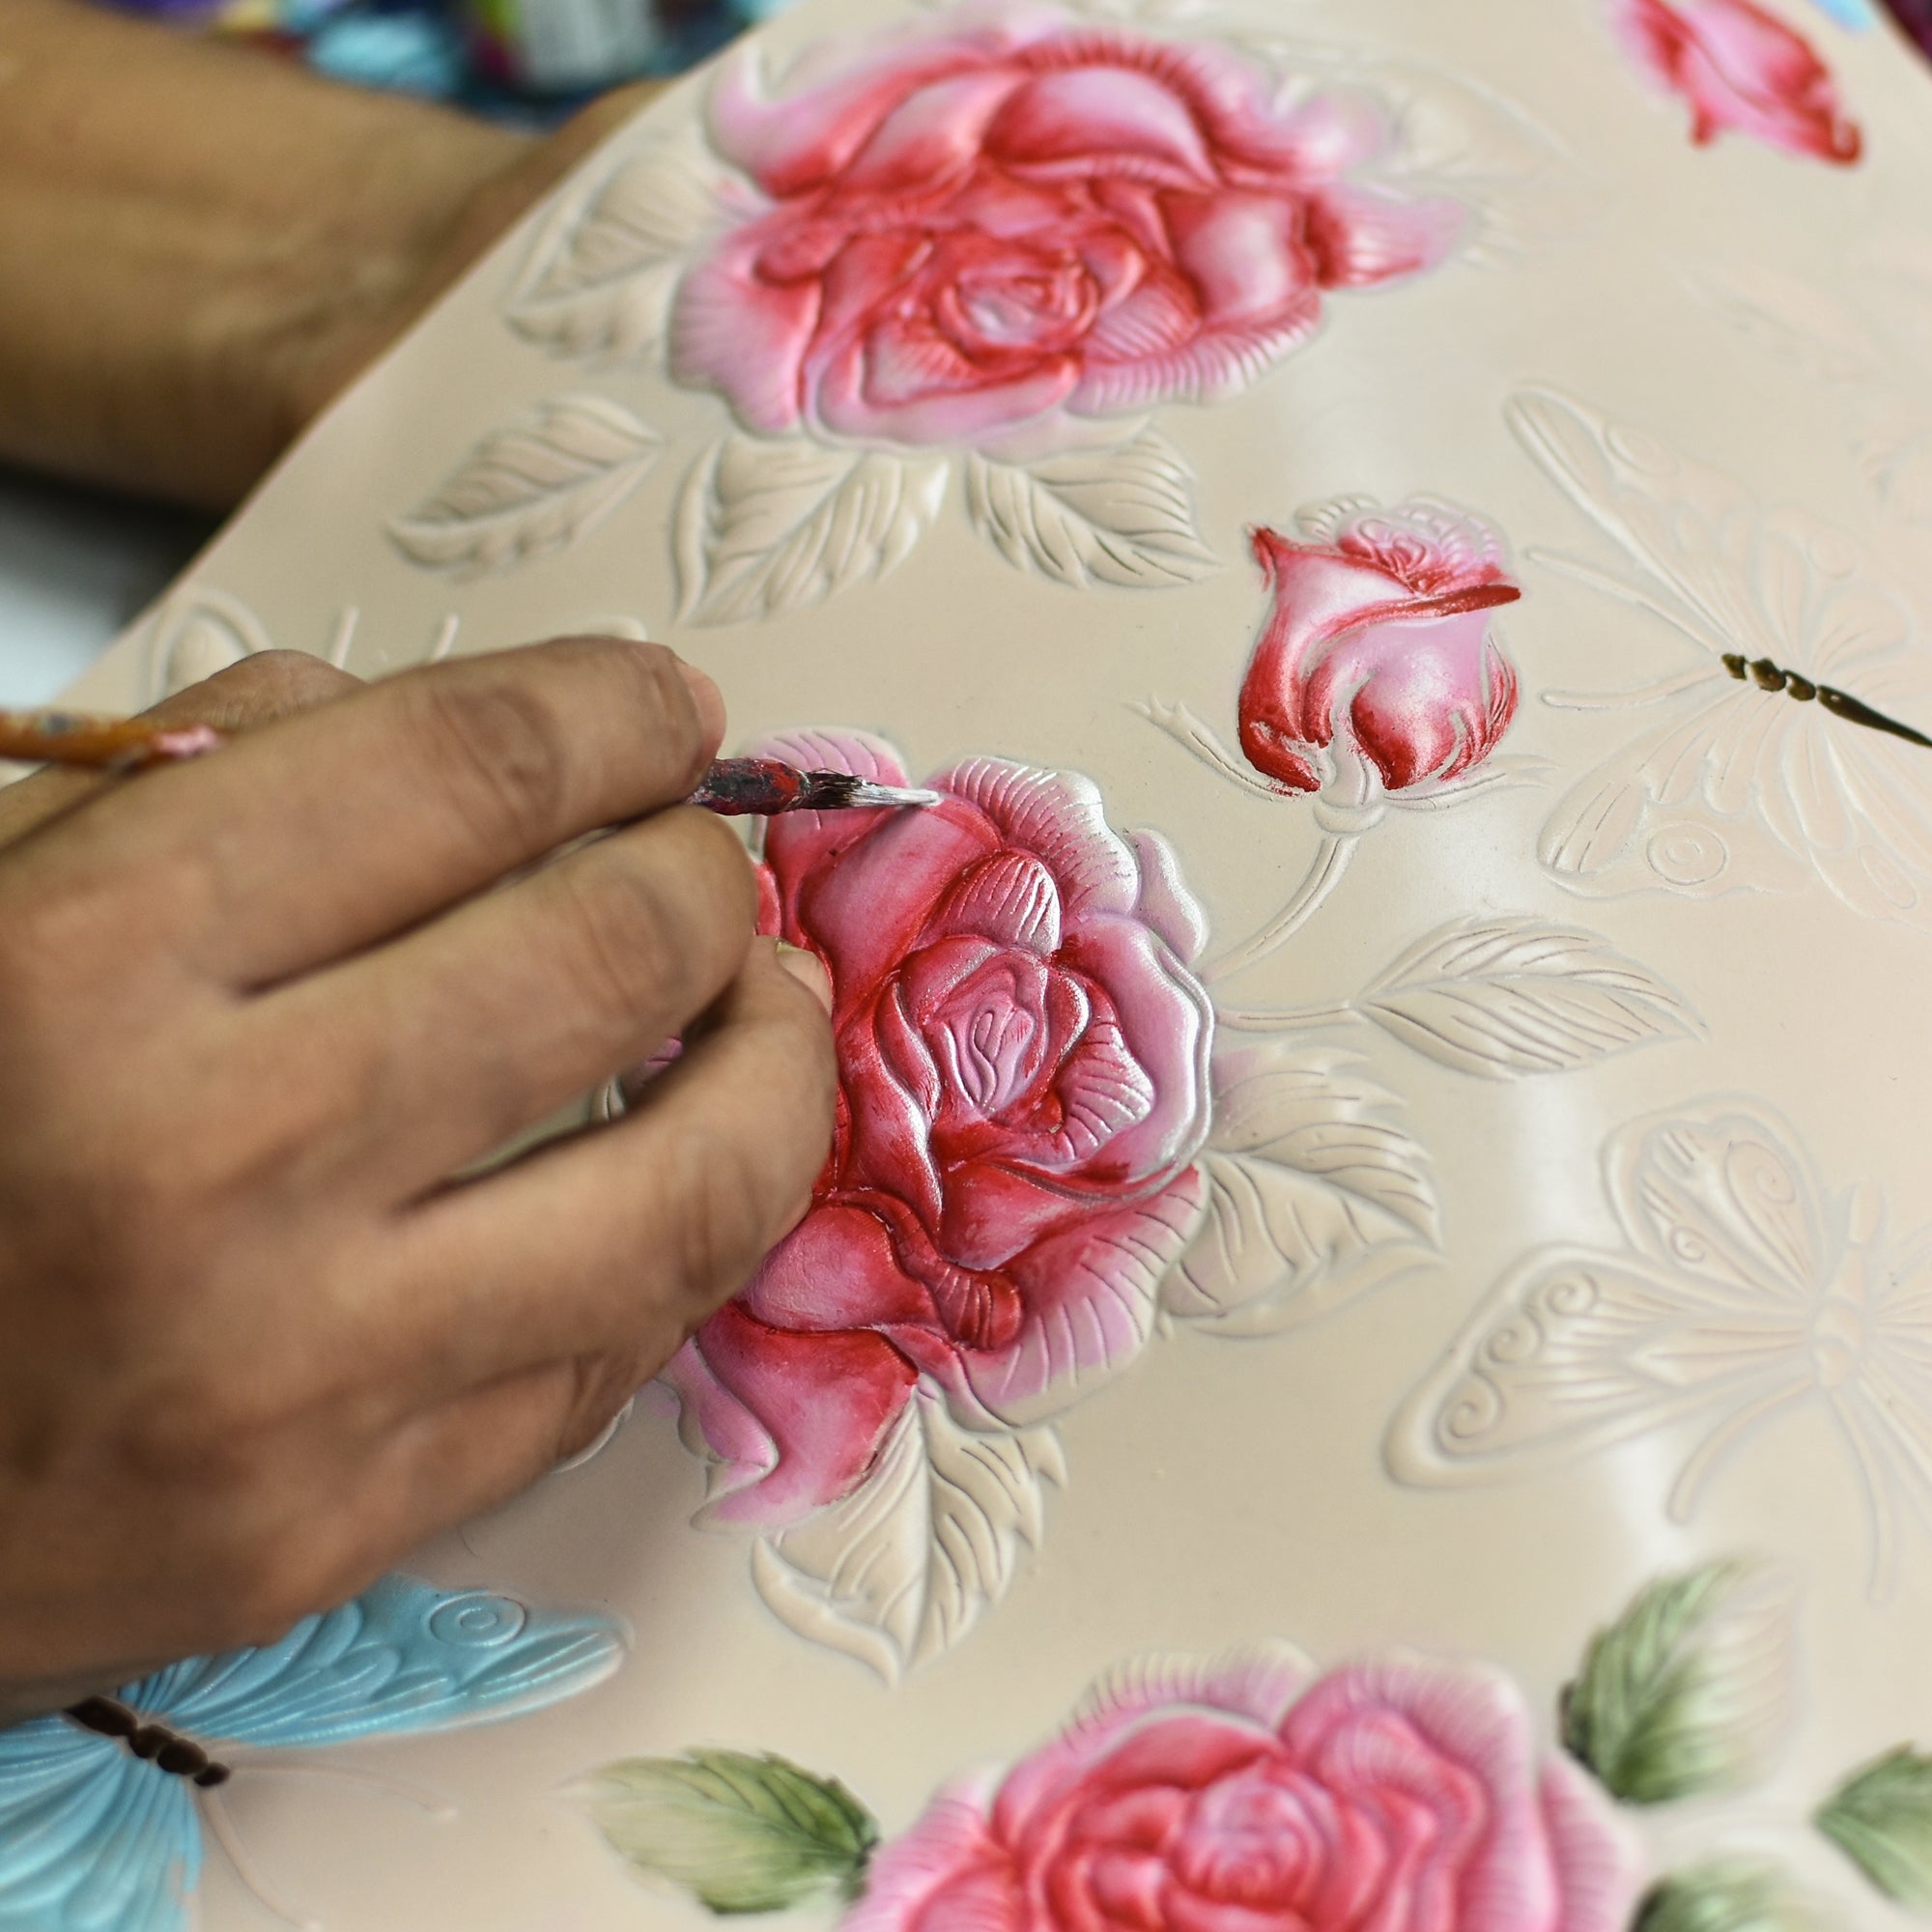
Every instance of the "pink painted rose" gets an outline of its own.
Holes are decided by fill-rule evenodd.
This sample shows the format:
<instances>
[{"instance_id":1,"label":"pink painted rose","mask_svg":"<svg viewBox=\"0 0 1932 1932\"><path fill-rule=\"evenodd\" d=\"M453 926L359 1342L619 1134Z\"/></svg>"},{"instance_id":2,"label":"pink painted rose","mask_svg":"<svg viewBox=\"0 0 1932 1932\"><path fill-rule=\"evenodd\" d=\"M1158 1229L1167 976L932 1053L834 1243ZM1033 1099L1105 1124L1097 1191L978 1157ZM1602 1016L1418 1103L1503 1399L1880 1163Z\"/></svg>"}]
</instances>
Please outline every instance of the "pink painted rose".
<instances>
[{"instance_id":1,"label":"pink painted rose","mask_svg":"<svg viewBox=\"0 0 1932 1932\"><path fill-rule=\"evenodd\" d=\"M958 1783L940 1794L910 1832L879 1853L841 1932L1625 1932L1637 1889L1631 1855L1603 1795L1564 1760L1540 1758L1529 1715L1514 1685L1492 1670L1394 1655L1321 1675L1284 1647L1197 1662L1151 1659L1114 1673L1057 1740L1005 1776Z\"/></svg>"},{"instance_id":2,"label":"pink painted rose","mask_svg":"<svg viewBox=\"0 0 1932 1932\"><path fill-rule=\"evenodd\" d=\"M1463 779L1494 749L1514 716L1519 691L1514 668L1489 634L1489 612L1521 595L1506 576L1500 543L1479 519L1421 497L1386 512L1353 499L1303 515L1302 527L1315 541L1295 543L1265 527L1253 531L1253 550L1274 598L1239 696L1239 742L1249 763L1285 792L1405 793Z\"/></svg>"},{"instance_id":3,"label":"pink painted rose","mask_svg":"<svg viewBox=\"0 0 1932 1932\"><path fill-rule=\"evenodd\" d=\"M778 99L761 93L753 55L726 67L713 90L709 121L716 148L755 181L771 207L725 236L683 279L670 326L677 379L721 389L751 429L904 444L990 443L1028 424L1037 443L1066 416L1109 416L1171 399L1208 400L1237 391L1317 327L1323 290L1369 288L1430 267L1447 253L1463 218L1455 203L1406 197L1354 179L1388 144L1380 113L1356 95L1317 94L1283 105L1279 84L1214 44L1178 45L1033 9L1006 8L887 38L867 53L803 71Z\"/></svg>"},{"instance_id":4,"label":"pink painted rose","mask_svg":"<svg viewBox=\"0 0 1932 1932\"><path fill-rule=\"evenodd\" d=\"M1781 149L1841 165L1857 161L1861 146L1860 128L1843 114L1830 71L1801 34L1749 0L1612 0L1613 24L1630 56L1662 87L1681 96L1691 107L1693 142L1704 144L1731 128Z\"/></svg>"},{"instance_id":5,"label":"pink painted rose","mask_svg":"<svg viewBox=\"0 0 1932 1932\"><path fill-rule=\"evenodd\" d=\"M1188 967L1205 937L1164 845L1150 834L1125 841L1107 827L1095 787L1080 777L979 758L927 781L948 798L925 810L794 815L771 821L765 839L766 929L815 952L832 973L841 1091L836 1145L807 1215L738 1299L702 1327L668 1371L695 1444L714 1458L711 1515L768 1527L795 1520L852 1490L865 1476L922 1375L932 1379L964 1420L1020 1422L1049 1413L1135 1354L1151 1332L1155 1284L1192 1233L1205 1194L1193 1161L1207 1134L1211 1006ZM802 733L767 748L798 764L907 782L891 748L859 734Z\"/></svg>"}]
</instances>

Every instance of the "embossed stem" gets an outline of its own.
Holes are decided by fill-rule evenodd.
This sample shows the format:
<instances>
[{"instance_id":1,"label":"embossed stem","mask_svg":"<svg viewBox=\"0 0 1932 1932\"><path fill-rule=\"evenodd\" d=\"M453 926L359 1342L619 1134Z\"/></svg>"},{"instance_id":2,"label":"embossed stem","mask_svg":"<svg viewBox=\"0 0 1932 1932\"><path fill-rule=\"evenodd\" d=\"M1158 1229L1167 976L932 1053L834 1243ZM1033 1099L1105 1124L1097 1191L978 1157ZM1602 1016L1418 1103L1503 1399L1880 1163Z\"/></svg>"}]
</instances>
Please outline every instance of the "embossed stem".
<instances>
[{"instance_id":1,"label":"embossed stem","mask_svg":"<svg viewBox=\"0 0 1932 1932\"><path fill-rule=\"evenodd\" d=\"M1269 956L1299 930L1326 899L1346 870L1358 838L1352 833L1325 835L1303 882L1282 910L1253 937L1200 968L1200 978L1208 984L1237 975Z\"/></svg>"}]
</instances>

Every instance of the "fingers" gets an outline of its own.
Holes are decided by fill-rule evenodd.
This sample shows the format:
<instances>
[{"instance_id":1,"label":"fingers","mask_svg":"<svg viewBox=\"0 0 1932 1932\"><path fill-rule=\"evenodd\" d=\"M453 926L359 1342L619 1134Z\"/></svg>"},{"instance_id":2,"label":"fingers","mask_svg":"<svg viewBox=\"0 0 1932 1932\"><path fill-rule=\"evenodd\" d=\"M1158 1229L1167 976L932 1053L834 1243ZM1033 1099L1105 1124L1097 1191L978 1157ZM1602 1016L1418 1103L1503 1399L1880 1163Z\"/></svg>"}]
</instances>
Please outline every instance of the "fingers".
<instances>
[{"instance_id":1,"label":"fingers","mask_svg":"<svg viewBox=\"0 0 1932 1932\"><path fill-rule=\"evenodd\" d=\"M201 682L173 695L140 715L156 721L208 723L229 731L258 726L335 699L362 686L359 678L304 652L271 651L254 654ZM104 773L49 767L0 790L0 846L4 846L120 781Z\"/></svg>"},{"instance_id":2,"label":"fingers","mask_svg":"<svg viewBox=\"0 0 1932 1932\"><path fill-rule=\"evenodd\" d=\"M426 1399L443 1398L533 1364L585 1355L630 1355L653 1374L692 1329L738 1287L804 1211L830 1143L836 1082L827 984L816 963L761 940L683 1056L619 1122L546 1148L508 1168L442 1194L408 1216L392 1252L405 1295L391 1292L365 1311L374 1345L393 1349L417 1371Z\"/></svg>"},{"instance_id":3,"label":"fingers","mask_svg":"<svg viewBox=\"0 0 1932 1932\"><path fill-rule=\"evenodd\" d=\"M249 1016L268 1037L327 1037L340 1094L335 1116L346 1123L335 1151L355 1179L378 1188L387 1206L412 1199L622 1067L646 1056L716 1002L742 971L756 921L755 877L741 842L720 819L697 810L671 810L582 848L499 892L475 899L396 942L266 996Z\"/></svg>"},{"instance_id":4,"label":"fingers","mask_svg":"<svg viewBox=\"0 0 1932 1932\"><path fill-rule=\"evenodd\" d=\"M94 848L62 852L71 867L112 864L123 886L121 914L145 944L173 943L210 979L249 990L355 952L468 896L582 833L671 804L691 790L716 748L724 717L714 685L661 647L611 639L573 639L413 670L318 710L269 725L185 768L155 771L122 787L50 840L91 837Z\"/></svg>"}]
</instances>

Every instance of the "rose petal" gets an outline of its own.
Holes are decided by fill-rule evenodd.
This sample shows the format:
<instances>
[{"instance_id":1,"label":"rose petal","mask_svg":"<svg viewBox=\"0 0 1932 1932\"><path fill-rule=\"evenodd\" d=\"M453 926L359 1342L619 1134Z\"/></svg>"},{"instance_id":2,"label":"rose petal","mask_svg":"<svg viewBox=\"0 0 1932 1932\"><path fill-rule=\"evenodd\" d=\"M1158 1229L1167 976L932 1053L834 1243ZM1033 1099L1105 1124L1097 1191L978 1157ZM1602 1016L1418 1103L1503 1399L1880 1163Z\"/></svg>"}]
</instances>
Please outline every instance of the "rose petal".
<instances>
[{"instance_id":1,"label":"rose petal","mask_svg":"<svg viewBox=\"0 0 1932 1932\"><path fill-rule=\"evenodd\" d=\"M849 163L838 172L838 190L840 197L868 196L900 197L962 176L979 161L987 127L1007 99L1024 84L1022 76L1005 69L947 76L923 87L901 99L870 134Z\"/></svg>"},{"instance_id":2,"label":"rose petal","mask_svg":"<svg viewBox=\"0 0 1932 1932\"><path fill-rule=\"evenodd\" d=\"M1191 964L1205 949L1208 933L1205 910L1184 884L1173 847L1163 836L1151 830L1143 829L1128 832L1125 838L1137 857L1141 871L1141 886L1135 913L1169 945L1183 965Z\"/></svg>"},{"instance_id":3,"label":"rose petal","mask_svg":"<svg viewBox=\"0 0 1932 1932\"><path fill-rule=\"evenodd\" d=\"M909 1832L877 1850L867 1866L864 1891L840 1920L840 1932L1016 1932L1027 1923L1024 1900L1011 1858L986 1829L994 1774L954 1780L938 1791Z\"/></svg>"},{"instance_id":4,"label":"rose petal","mask_svg":"<svg viewBox=\"0 0 1932 1932\"><path fill-rule=\"evenodd\" d=\"M1558 1926L1561 1932L1625 1932L1644 1881L1638 1849L1622 1827L1603 1790L1575 1765L1554 1757L1544 1766L1541 1792L1542 1810L1564 1901Z\"/></svg>"},{"instance_id":5,"label":"rose petal","mask_svg":"<svg viewBox=\"0 0 1932 1932\"><path fill-rule=\"evenodd\" d=\"M722 156L743 168L774 198L796 195L828 182L846 166L903 100L923 87L990 65L1000 50L995 38L968 35L931 37L894 36L871 47L845 71L809 87L796 87L774 99L766 93L760 49L754 45L722 64L710 92L707 119L712 140Z\"/></svg>"},{"instance_id":6,"label":"rose petal","mask_svg":"<svg viewBox=\"0 0 1932 1932\"><path fill-rule=\"evenodd\" d=\"M1025 179L1087 178L1096 174L1116 174L1180 186L1208 186L1216 180L1211 157L1186 104L1158 80L1119 67L1095 65L1041 74L1022 87L1006 102L985 131L984 152Z\"/></svg>"},{"instance_id":7,"label":"rose petal","mask_svg":"<svg viewBox=\"0 0 1932 1932\"><path fill-rule=\"evenodd\" d=\"M875 440L915 445L956 444L971 446L1013 425L1038 418L1058 407L1073 390L1079 380L1078 360L1065 354L1047 355L1007 379L917 395L904 401L887 400L872 391L868 359L876 345L870 338L866 345L854 344L830 358L817 374L813 405L818 422L831 434L858 440ZM895 373L904 371L905 340L887 332L888 368Z\"/></svg>"},{"instance_id":8,"label":"rose petal","mask_svg":"<svg viewBox=\"0 0 1932 1932\"><path fill-rule=\"evenodd\" d=\"M1176 263L1200 299L1203 327L1209 334L1270 327L1300 313L1317 280L1316 262L1302 244L1304 206L1299 197L1223 191L1208 195L1163 195L1160 206L1174 245ZM1321 203L1306 205L1310 221Z\"/></svg>"},{"instance_id":9,"label":"rose petal","mask_svg":"<svg viewBox=\"0 0 1932 1932\"><path fill-rule=\"evenodd\" d=\"M1310 197L1307 206L1306 243L1323 288L1363 288L1406 276L1436 265L1449 255L1467 223L1463 206L1445 198L1410 199L1363 187L1331 185Z\"/></svg>"},{"instance_id":10,"label":"rose petal","mask_svg":"<svg viewBox=\"0 0 1932 1932\"><path fill-rule=\"evenodd\" d=\"M1239 393L1281 358L1314 335L1321 319L1320 294L1312 288L1292 311L1262 327L1200 335L1177 350L1143 361L1089 364L1065 407L1084 417L1113 415L1170 400L1212 403Z\"/></svg>"},{"instance_id":11,"label":"rose petal","mask_svg":"<svg viewBox=\"0 0 1932 1932\"><path fill-rule=\"evenodd\" d=\"M980 811L960 801L937 806L874 814L843 813L824 816L866 816L871 821L860 837L841 843L831 862L822 856L808 873L795 873L793 844L775 842L783 819L775 824L767 845L768 859L788 890L796 890L801 925L836 963L841 1012L869 994L913 948L937 904L964 870L998 849L994 834Z\"/></svg>"},{"instance_id":12,"label":"rose petal","mask_svg":"<svg viewBox=\"0 0 1932 1932\"><path fill-rule=\"evenodd\" d=\"M1022 766L991 758L975 758L933 777L928 783L977 807L986 816L999 844L1037 855L1060 885L1064 923L1069 926L1098 912L1129 912L1137 893L1138 871L1131 852L1107 824L1098 788L1083 775Z\"/></svg>"},{"instance_id":13,"label":"rose petal","mask_svg":"<svg viewBox=\"0 0 1932 1932\"><path fill-rule=\"evenodd\" d=\"M998 945L1015 947L1045 958L1059 948L1062 928L1059 888L1042 861L1030 854L1007 850L988 858L963 873L935 909L929 922L927 938L943 933L975 933Z\"/></svg>"},{"instance_id":14,"label":"rose petal","mask_svg":"<svg viewBox=\"0 0 1932 1932\"><path fill-rule=\"evenodd\" d=\"M841 1330L801 1333L762 1322L729 1303L708 1321L665 1372L692 1427L718 1461L698 1520L776 1528L799 1520L854 1490L868 1471L918 1378L911 1364L877 1334Z\"/></svg>"},{"instance_id":15,"label":"rose petal","mask_svg":"<svg viewBox=\"0 0 1932 1932\"><path fill-rule=\"evenodd\" d=\"M820 294L814 282L774 284L757 276L754 264L762 242L755 227L741 232L687 272L677 291L669 326L669 361L675 381L686 385L714 387L724 395L748 429L776 436L795 428L801 419L801 382L806 353L818 320Z\"/></svg>"},{"instance_id":16,"label":"rose petal","mask_svg":"<svg viewBox=\"0 0 1932 1932\"><path fill-rule=\"evenodd\" d=\"M1019 1426L1060 1412L1137 1356L1151 1331L1158 1281L1192 1237L1206 1201L1205 1182L1192 1168L1149 1200L1099 1213L1018 1255L1009 1271L1020 1288L1026 1311L1025 1324L1009 1348L962 1357L957 1371L980 1403L1010 1425Z\"/></svg>"}]
</instances>

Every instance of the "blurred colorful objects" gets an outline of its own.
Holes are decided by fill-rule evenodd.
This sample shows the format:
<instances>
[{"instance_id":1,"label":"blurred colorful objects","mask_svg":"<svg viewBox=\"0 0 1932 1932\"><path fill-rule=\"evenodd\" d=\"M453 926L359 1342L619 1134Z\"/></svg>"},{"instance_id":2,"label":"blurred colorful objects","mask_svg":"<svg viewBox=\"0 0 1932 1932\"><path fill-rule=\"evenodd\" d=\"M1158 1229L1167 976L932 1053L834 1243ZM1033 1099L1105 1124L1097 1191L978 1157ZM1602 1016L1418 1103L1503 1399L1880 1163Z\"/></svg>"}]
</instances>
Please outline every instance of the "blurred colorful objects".
<instances>
[{"instance_id":1,"label":"blurred colorful objects","mask_svg":"<svg viewBox=\"0 0 1932 1932\"><path fill-rule=\"evenodd\" d=\"M460 101L478 110L541 122L567 111L584 97L629 79L677 72L709 55L745 27L782 12L795 0L106 0L106 4L284 53L342 81Z\"/></svg>"}]
</instances>

